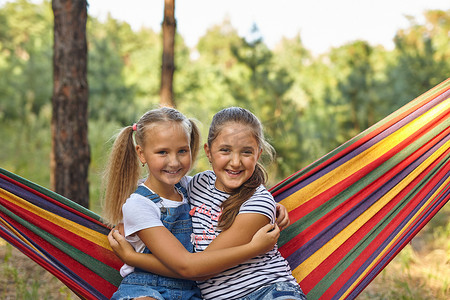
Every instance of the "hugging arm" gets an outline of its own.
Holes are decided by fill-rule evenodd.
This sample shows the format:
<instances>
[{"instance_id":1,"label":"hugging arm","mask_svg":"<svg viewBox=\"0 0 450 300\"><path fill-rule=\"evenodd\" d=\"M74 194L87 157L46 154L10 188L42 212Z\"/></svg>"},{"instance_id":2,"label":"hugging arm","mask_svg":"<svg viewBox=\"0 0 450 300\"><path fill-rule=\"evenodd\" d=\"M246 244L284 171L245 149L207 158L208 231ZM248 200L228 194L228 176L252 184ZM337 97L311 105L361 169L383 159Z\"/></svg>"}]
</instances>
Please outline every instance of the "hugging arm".
<instances>
[{"instance_id":1,"label":"hugging arm","mask_svg":"<svg viewBox=\"0 0 450 300\"><path fill-rule=\"evenodd\" d=\"M131 266L138 267L146 270L153 273L168 277L177 278L182 278L180 275L168 268L159 260L152 254L145 254L136 252L132 245L127 241L123 235L123 231L117 230L111 230L108 236L108 240L111 247L116 255L125 263Z\"/></svg>"},{"instance_id":2,"label":"hugging arm","mask_svg":"<svg viewBox=\"0 0 450 300\"><path fill-rule=\"evenodd\" d=\"M110 244L116 254L121 260L129 265L141 268L160 275L176 278L187 278L186 276L181 276L179 270L175 267L170 268L165 264L160 261L157 257L151 254L136 253L134 249L125 239L120 233L113 230L108 237ZM232 226L226 231L220 234L218 239L209 246L206 250L221 249L230 247L234 245L243 245L250 241L257 230L269 222L268 218L258 214L243 214L238 216ZM224 264L228 266L221 269L219 265L215 270L208 269L193 271L188 278L193 279L202 280L209 278L214 274L218 273L228 268L243 262L248 259L243 258L237 264ZM277 204L277 224L282 228L286 228L290 222L286 208L282 204ZM278 226L272 233L267 234L270 239L270 234L279 236ZM261 251L259 254L265 253L267 251ZM264 233L264 229L261 229L261 234ZM267 250L271 249L270 245ZM167 234L171 234L167 230Z\"/></svg>"},{"instance_id":3,"label":"hugging arm","mask_svg":"<svg viewBox=\"0 0 450 300\"><path fill-rule=\"evenodd\" d=\"M222 249L234 246L242 245L249 242L257 231L264 226L270 223L270 219L265 215L257 213L242 213L238 214L230 228L220 233L217 238L213 240L206 250ZM281 230L289 226L290 222L288 212L286 208L282 204L276 203L276 223Z\"/></svg>"},{"instance_id":4,"label":"hugging arm","mask_svg":"<svg viewBox=\"0 0 450 300\"><path fill-rule=\"evenodd\" d=\"M147 270L158 274L172 277L193 279L206 278L268 251L273 248L279 236L279 230L278 226L268 225L258 231L247 243L235 247L231 246L226 249L219 249L197 253L190 253L184 247L164 226L145 229L138 232L139 237L149 248L153 255L138 253L135 252L131 245L123 244L124 240L117 231L111 231L108 237L110 243L113 249L120 258L127 264Z\"/></svg>"},{"instance_id":5,"label":"hugging arm","mask_svg":"<svg viewBox=\"0 0 450 300\"><path fill-rule=\"evenodd\" d=\"M244 245L250 241L255 233L263 227L265 226L269 226L269 218L261 214L255 213L244 213L238 215L235 219L231 227L224 231L219 234L216 239L214 239L206 249L205 252L214 250L223 249ZM271 248L267 250L271 250Z\"/></svg>"}]
</instances>

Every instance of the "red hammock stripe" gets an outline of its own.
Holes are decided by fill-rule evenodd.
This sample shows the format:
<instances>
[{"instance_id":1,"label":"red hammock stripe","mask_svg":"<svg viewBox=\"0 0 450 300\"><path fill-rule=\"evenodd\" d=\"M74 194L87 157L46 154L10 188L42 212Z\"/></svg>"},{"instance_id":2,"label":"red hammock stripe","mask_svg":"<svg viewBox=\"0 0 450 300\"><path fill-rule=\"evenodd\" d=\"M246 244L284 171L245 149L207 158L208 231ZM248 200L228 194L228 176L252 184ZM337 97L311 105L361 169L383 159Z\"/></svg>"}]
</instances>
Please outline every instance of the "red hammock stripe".
<instances>
[{"instance_id":1,"label":"red hammock stripe","mask_svg":"<svg viewBox=\"0 0 450 300\"><path fill-rule=\"evenodd\" d=\"M383 257L379 264L372 268L362 280L361 279L362 284L354 288L351 293L347 296L352 299L353 299L362 291L364 287L368 285L381 271L400 251L410 241L412 237L416 235L426 224L446 203L450 198L450 190L448 186L445 193L445 197L439 198L432 205L431 209L427 209L425 217L417 220L413 229L409 233L404 235L401 243L397 243L395 247L391 247L391 253L386 253Z\"/></svg>"},{"instance_id":2,"label":"red hammock stripe","mask_svg":"<svg viewBox=\"0 0 450 300\"><path fill-rule=\"evenodd\" d=\"M314 173L357 148L368 141L411 115L413 116L422 112L421 110L426 109L430 106L430 101L433 106L447 99L449 95L445 93L448 92L448 80L415 99L415 101L411 101L410 106L413 102L416 105L401 113L400 113L402 109L394 113L365 131L359 135L323 157L310 165L314 168L307 172L308 167L293 174L271 188L270 190L274 196L276 196L297 184ZM433 93L436 93L430 97L416 104L416 102ZM323 162L317 165L321 160L325 160ZM329 155L334 153L334 156Z\"/></svg>"},{"instance_id":3,"label":"red hammock stripe","mask_svg":"<svg viewBox=\"0 0 450 300\"><path fill-rule=\"evenodd\" d=\"M41 229L47 232L53 232L53 236L67 243L72 243L76 245L83 245L83 252L87 255L97 260L102 261L108 265L118 270L123 264L120 262L112 251L106 251L106 249L84 238L77 234L55 224L29 211L2 198L0 198L0 205L2 205L11 212L17 215L27 215L27 221L33 224L38 224Z\"/></svg>"},{"instance_id":4,"label":"red hammock stripe","mask_svg":"<svg viewBox=\"0 0 450 300\"><path fill-rule=\"evenodd\" d=\"M19 249L27 255L31 252L33 255L32 259L36 261L42 266L58 278L72 290L83 298L88 299L101 299L103 295L107 295L112 296L111 291L118 288L90 270L86 267L47 241L13 220L7 216L1 216L10 223L24 235L33 241L43 252L49 254L46 256L39 255L24 245L14 244ZM59 269L54 266L65 266L65 269ZM2 234L2 239L6 236Z\"/></svg>"},{"instance_id":5,"label":"red hammock stripe","mask_svg":"<svg viewBox=\"0 0 450 300\"><path fill-rule=\"evenodd\" d=\"M362 190L361 193L348 199L340 204L332 211L320 218L315 225L304 229L301 236L295 236L287 243L283 245L283 255L290 256L295 250L303 245L321 232L339 217L360 203L360 201L380 188L380 187L391 179L392 174L396 174L407 166L409 165L426 151L430 149L436 143L450 133L450 128L447 128L445 131L419 149L418 151L401 162L397 165L388 173L384 174ZM312 209L305 208L308 204L312 205L315 204L319 206L326 202L334 196L335 190L333 190L318 196L304 205L290 212L291 223L296 222L299 218L297 219L296 213L301 211L302 209L309 213ZM363 175L359 173L353 174L351 179L357 179L348 184L345 188L356 182L360 178L369 172L363 172L364 169L360 170ZM384 162L399 150L394 149L386 154L387 158L380 157L380 161ZM365 167L371 171L375 168L370 166ZM376 166L377 161L373 162ZM348 181L346 179L341 182Z\"/></svg>"},{"instance_id":6,"label":"red hammock stripe","mask_svg":"<svg viewBox=\"0 0 450 300\"><path fill-rule=\"evenodd\" d=\"M378 232L376 238L369 245L364 247L364 251L351 263L327 291L327 292L322 295L326 300L327 295L336 295L340 286L337 282L347 282L355 276L362 273L359 270L369 259L373 253L377 253L385 248L380 247L379 239L389 241L394 240L394 235L400 226L400 222L405 222L410 214L419 207L419 202L425 199L425 195L431 191L437 182L431 181L410 201L406 205L396 216L396 218L389 222L386 227ZM352 236L353 244L350 240L344 244L346 246L341 250L345 253L349 253L357 243L361 239L367 235L372 229L376 225L385 217L390 213L392 209L400 203L409 192L416 188L416 186L427 174L424 173L413 182L397 196L391 201L372 219L365 224L355 236ZM441 171L449 173L450 169L450 165L448 165ZM329 257L331 261L337 261L337 258L334 259ZM437 162L429 168L434 168Z\"/></svg>"},{"instance_id":7,"label":"red hammock stripe","mask_svg":"<svg viewBox=\"0 0 450 300\"><path fill-rule=\"evenodd\" d=\"M92 215L86 213L87 210L75 203L51 191L30 182L25 182L25 184L20 181L25 181L24 179L17 177L16 180L5 175L0 173L0 178L10 182L12 184L11 188L17 187L23 190L23 194L26 191L35 195L38 202L44 207L48 207L53 203L53 207L57 208L59 212L66 213L70 213L81 217L76 219L75 220L81 223L85 223L84 225L103 233L110 232L107 226L101 222L100 218L93 218ZM32 204L34 198L27 194L27 200L28 198ZM66 203L73 205L71 206L67 205L63 202L61 202L61 199L64 199ZM39 202L40 199L45 200L45 202ZM45 194L40 191L46 192ZM17 193L20 190L16 190ZM70 219L74 220L74 218L70 218ZM87 220L84 222L81 220ZM52 198L51 196L56 197Z\"/></svg>"}]
</instances>

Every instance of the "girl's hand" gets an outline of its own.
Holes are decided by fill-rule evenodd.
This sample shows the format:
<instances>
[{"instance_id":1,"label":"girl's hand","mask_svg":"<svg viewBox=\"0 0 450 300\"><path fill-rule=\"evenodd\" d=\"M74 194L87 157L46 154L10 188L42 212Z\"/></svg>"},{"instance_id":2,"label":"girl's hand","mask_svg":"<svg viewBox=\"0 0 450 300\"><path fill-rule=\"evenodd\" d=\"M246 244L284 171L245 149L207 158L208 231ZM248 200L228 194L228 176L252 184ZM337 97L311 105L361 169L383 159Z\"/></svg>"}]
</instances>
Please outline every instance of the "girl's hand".
<instances>
[{"instance_id":1,"label":"girl's hand","mask_svg":"<svg viewBox=\"0 0 450 300\"><path fill-rule=\"evenodd\" d=\"M122 236L125 236L124 229L124 224L122 223L121 223L117 224L118 225L114 228L112 229L117 229Z\"/></svg>"},{"instance_id":2,"label":"girl's hand","mask_svg":"<svg viewBox=\"0 0 450 300\"><path fill-rule=\"evenodd\" d=\"M290 221L287 209L282 204L276 203L276 221L277 225L281 228L279 229L282 230L288 227L290 223Z\"/></svg>"},{"instance_id":3,"label":"girl's hand","mask_svg":"<svg viewBox=\"0 0 450 300\"><path fill-rule=\"evenodd\" d=\"M277 224L267 224L257 231L253 237L250 243L252 245L259 250L259 254L263 254L271 250L272 250L278 239L280 234L280 230Z\"/></svg>"},{"instance_id":4,"label":"girl's hand","mask_svg":"<svg viewBox=\"0 0 450 300\"><path fill-rule=\"evenodd\" d=\"M129 258L136 253L134 249L131 244L127 241L123 235L121 235L119 231L115 229L112 229L108 235L108 240L111 247L114 252L123 262L128 264Z\"/></svg>"}]
</instances>

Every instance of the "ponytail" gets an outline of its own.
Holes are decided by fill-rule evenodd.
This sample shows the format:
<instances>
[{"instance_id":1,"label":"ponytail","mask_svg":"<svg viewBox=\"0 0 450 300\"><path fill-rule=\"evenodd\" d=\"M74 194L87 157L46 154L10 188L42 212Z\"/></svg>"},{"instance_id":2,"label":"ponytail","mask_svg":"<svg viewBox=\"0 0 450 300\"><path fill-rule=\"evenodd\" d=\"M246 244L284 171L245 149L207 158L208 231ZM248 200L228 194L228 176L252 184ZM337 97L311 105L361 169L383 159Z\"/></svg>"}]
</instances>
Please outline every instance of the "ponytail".
<instances>
[{"instance_id":1,"label":"ponytail","mask_svg":"<svg viewBox=\"0 0 450 300\"><path fill-rule=\"evenodd\" d=\"M192 119L189 119L190 127L190 142L191 156L192 164L194 164L196 160L200 147L200 132L198 127Z\"/></svg>"},{"instance_id":2,"label":"ponytail","mask_svg":"<svg viewBox=\"0 0 450 300\"><path fill-rule=\"evenodd\" d=\"M127 126L121 130L113 145L109 159L104 176L105 187L105 191L103 199L104 209L104 217L107 224L113 226L122 221L122 207L128 197L136 188L140 173L139 168L139 161L133 140L133 126Z\"/></svg>"}]
</instances>

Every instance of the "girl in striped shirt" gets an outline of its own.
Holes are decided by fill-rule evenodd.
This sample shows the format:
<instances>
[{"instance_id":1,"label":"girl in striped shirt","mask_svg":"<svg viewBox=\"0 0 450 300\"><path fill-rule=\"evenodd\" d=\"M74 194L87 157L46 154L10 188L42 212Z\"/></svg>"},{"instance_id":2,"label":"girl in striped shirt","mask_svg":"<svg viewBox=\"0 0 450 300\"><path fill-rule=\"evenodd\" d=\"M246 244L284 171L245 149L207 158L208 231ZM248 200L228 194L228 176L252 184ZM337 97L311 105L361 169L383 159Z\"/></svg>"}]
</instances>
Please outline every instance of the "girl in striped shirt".
<instances>
[{"instance_id":1,"label":"girl in striped shirt","mask_svg":"<svg viewBox=\"0 0 450 300\"><path fill-rule=\"evenodd\" d=\"M255 232L266 224L275 222L275 202L271 194L264 186L266 178L265 170L259 162L263 149L269 154L274 152L272 147L265 141L261 123L250 111L237 107L231 107L222 110L214 116L209 130L208 139L204 148L213 170L203 172L194 176L188 187L193 225L195 251L198 252L236 246L248 243ZM206 281L197 281L204 299L307 299L292 275L288 262L281 256L276 245L272 250L218 274Z\"/></svg>"}]
</instances>

